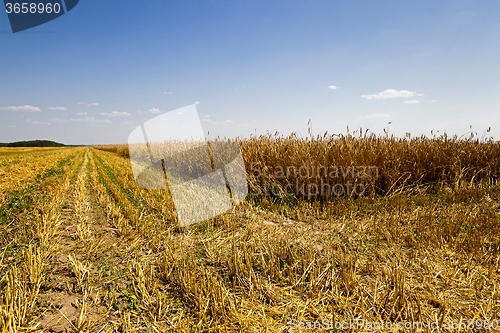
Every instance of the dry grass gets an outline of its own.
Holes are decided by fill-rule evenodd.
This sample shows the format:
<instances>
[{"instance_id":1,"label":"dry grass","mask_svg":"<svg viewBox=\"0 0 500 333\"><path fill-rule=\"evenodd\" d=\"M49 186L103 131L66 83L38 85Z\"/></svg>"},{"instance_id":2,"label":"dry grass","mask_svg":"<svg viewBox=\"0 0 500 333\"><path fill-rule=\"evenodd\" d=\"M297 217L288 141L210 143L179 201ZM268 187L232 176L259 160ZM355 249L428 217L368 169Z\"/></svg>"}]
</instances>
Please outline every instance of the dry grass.
<instances>
[{"instance_id":1,"label":"dry grass","mask_svg":"<svg viewBox=\"0 0 500 333\"><path fill-rule=\"evenodd\" d=\"M7 155L11 155L39 153L51 153L62 152L68 150L75 149L71 147L0 147L0 156L4 157Z\"/></svg>"},{"instance_id":2,"label":"dry grass","mask_svg":"<svg viewBox=\"0 0 500 333\"><path fill-rule=\"evenodd\" d=\"M26 186L34 181L36 177L43 174L44 170L50 169L57 165L61 160L69 156L74 152L75 148L54 149L48 148L0 148L0 204L10 197L10 191L17 191L21 190ZM15 157L2 155L2 152L9 151L13 154L16 153Z\"/></svg>"},{"instance_id":3,"label":"dry grass","mask_svg":"<svg viewBox=\"0 0 500 333\"><path fill-rule=\"evenodd\" d=\"M172 200L165 191L149 191L136 187L128 159L113 153L116 148L106 147L106 151L84 148L74 152L70 162L54 175L47 174L31 192L32 200L22 210L11 208L23 198L14 197L1 207L2 246L5 250L0 265L13 268L2 274L0 310L0 326L4 332L52 331L97 332L133 332L144 330L157 332L292 332L294 320L313 323L328 320L341 323L351 320L384 321L437 322L444 332L449 321L465 319L498 321L500 270L500 189L497 184L499 143L442 138L434 139L406 139L363 137L357 136L305 139L270 137L238 140L250 173L252 163L268 166L302 166L308 161L317 165L358 166L377 165L379 174L364 197L250 196L235 209L210 220L186 227L179 228ZM252 177L250 185L263 186L264 182L289 182L297 179ZM14 244L8 234L17 233ZM309 182L322 180L311 176Z\"/></svg>"},{"instance_id":4,"label":"dry grass","mask_svg":"<svg viewBox=\"0 0 500 333\"><path fill-rule=\"evenodd\" d=\"M93 148L105 151L112 152L124 157L129 157L129 152L128 145L94 145Z\"/></svg>"}]
</instances>

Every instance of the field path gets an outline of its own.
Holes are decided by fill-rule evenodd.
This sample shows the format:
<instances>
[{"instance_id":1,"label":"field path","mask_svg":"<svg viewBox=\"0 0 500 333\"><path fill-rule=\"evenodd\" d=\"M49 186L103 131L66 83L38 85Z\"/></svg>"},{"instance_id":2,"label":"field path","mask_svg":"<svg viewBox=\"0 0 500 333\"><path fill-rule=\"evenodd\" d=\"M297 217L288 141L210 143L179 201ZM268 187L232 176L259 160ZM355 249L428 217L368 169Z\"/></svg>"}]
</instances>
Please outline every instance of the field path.
<instances>
[{"instance_id":1,"label":"field path","mask_svg":"<svg viewBox=\"0 0 500 333\"><path fill-rule=\"evenodd\" d=\"M40 303L46 306L47 310L39 323L41 327L54 332L64 332L76 329L82 329L92 323L89 319L93 320L94 324L111 323L113 318L106 307L102 303L103 286L107 283L101 280L102 260L96 260L96 254L105 252L107 257L115 259L121 257L117 245L120 241L112 231L111 226L104 217L91 194L91 184L89 184L89 160L87 151L83 157L83 163L75 172L73 177L77 180L72 183L70 189L66 194L60 217L59 234L53 241L58 243L57 250L53 253L47 274L47 279L51 284L46 285L48 292L40 296Z\"/></svg>"},{"instance_id":2,"label":"field path","mask_svg":"<svg viewBox=\"0 0 500 333\"><path fill-rule=\"evenodd\" d=\"M152 297L144 287L143 280L146 260L151 252L147 245L147 237L154 234L141 231L130 218L138 218L135 212L126 216L123 211L123 205L116 199L129 200L119 194L115 184L111 183L101 163L89 149L78 159L79 167L75 169L61 206L58 226L51 241L56 244L47 263L46 279L37 301L43 310L37 323L39 327L49 332L103 332L130 331L133 319L144 329L152 327L153 331L168 332L165 321L151 325L150 320L141 319L145 313L141 313L140 306L141 298L146 295ZM169 309L169 303L176 304L174 298L168 298L169 293L166 286L161 282L156 284L156 293L162 292L159 313L165 315L165 311ZM180 309L170 306L170 315L175 315Z\"/></svg>"}]
</instances>

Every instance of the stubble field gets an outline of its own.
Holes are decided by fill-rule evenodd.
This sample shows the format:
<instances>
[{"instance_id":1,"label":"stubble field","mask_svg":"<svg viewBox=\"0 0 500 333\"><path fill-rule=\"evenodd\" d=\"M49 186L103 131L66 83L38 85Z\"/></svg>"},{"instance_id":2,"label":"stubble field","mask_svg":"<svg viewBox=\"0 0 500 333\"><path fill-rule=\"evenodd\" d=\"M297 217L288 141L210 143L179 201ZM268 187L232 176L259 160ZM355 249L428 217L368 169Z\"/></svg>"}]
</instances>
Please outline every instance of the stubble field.
<instances>
[{"instance_id":1,"label":"stubble field","mask_svg":"<svg viewBox=\"0 0 500 333\"><path fill-rule=\"evenodd\" d=\"M302 139L271 136L235 141L241 148L249 177L250 192L245 201L232 210L209 220L185 227L179 227L173 202L167 191L140 189L135 183L125 146L108 146L60 149L52 151L24 151L0 156L0 332L283 332L318 331L369 331L368 323L394 323L392 327L372 327L372 331L398 331L397 323L415 323L409 331L458 331L461 322L463 332L500 328L498 313L500 305L500 189L496 181L500 172L500 144L492 141L464 140L442 137L434 139L403 139L348 135ZM272 190L297 181L304 182L306 190L310 184L362 183L366 190L362 195L326 195L298 192L288 195ZM338 178L326 173L305 174L279 173L280 167L294 171L306 165L312 170L321 166L342 168ZM377 176L367 177L350 171L368 166L376 167Z\"/></svg>"}]
</instances>

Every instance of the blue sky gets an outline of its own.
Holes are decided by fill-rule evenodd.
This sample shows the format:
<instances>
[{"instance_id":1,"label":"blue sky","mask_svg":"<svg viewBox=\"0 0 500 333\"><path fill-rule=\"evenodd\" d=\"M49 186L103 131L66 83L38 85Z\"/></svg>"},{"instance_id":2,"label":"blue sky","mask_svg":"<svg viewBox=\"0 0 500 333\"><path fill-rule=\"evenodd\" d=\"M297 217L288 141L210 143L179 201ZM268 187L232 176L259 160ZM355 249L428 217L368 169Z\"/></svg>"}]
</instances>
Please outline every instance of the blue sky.
<instances>
[{"instance_id":1,"label":"blue sky","mask_svg":"<svg viewBox=\"0 0 500 333\"><path fill-rule=\"evenodd\" d=\"M47 139L72 144L126 143L128 135L136 126L162 113L196 103L203 126L209 137L232 137L278 131L286 135L294 131L306 137L310 118L313 133L345 133L362 127L380 135L385 127L394 135L430 135L430 130L460 135L470 132L470 126L481 136L489 126L495 140L500 139L500 1L162 1L82 0L72 11L55 20L29 30L12 34L6 13L0 15L0 142L37 139Z\"/></svg>"}]
</instances>

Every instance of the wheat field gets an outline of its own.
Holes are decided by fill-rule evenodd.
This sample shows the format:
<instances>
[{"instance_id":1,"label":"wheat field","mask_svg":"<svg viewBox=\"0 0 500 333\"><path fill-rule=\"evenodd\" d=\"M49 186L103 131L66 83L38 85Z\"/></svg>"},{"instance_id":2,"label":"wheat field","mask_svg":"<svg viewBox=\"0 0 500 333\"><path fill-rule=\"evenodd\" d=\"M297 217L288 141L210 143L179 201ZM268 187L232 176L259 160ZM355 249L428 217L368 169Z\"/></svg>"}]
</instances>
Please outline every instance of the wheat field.
<instances>
[{"instance_id":1,"label":"wheat field","mask_svg":"<svg viewBox=\"0 0 500 333\"><path fill-rule=\"evenodd\" d=\"M179 225L174 203L167 190L144 190L135 184L127 146L100 146L62 149L44 152L26 150L21 153L0 155L0 332L330 332L341 331L414 332L491 331L498 328L500 301L500 190L497 180L500 170L500 143L490 140L447 138L398 138L360 133L304 138L273 135L233 140L242 150L250 192L244 201L228 212L202 222L183 227ZM355 195L319 192L316 183L330 189L347 183L363 185L364 191ZM423 323L402 328L387 323ZM306 191L298 191L291 185L300 183Z\"/></svg>"}]
</instances>

